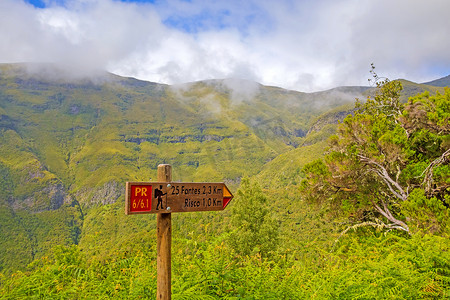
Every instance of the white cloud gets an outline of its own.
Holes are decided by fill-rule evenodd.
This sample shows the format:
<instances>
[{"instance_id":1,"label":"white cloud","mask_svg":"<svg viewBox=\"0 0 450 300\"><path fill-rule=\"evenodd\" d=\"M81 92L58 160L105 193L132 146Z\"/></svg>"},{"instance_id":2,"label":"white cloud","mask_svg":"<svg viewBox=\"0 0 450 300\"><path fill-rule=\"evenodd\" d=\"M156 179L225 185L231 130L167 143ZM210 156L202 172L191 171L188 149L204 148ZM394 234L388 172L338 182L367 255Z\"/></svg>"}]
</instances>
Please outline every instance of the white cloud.
<instances>
[{"instance_id":1,"label":"white cloud","mask_svg":"<svg viewBox=\"0 0 450 300\"><path fill-rule=\"evenodd\" d=\"M366 0L320 1L293 0L275 1L215 1L193 0L188 2L179 0L158 1L154 4L126 3L110 0L67 0L65 6L55 5L42 9L14 0L0 0L0 62L62 62L80 70L107 69L122 75L171 84L206 79L236 77L303 91L320 90L337 86L366 84L370 63L374 62L380 74L393 78L403 77L419 82L450 74L450 41L448 37L450 1L444 0L421 1L417 0L375 1Z\"/></svg>"},{"instance_id":2,"label":"white cloud","mask_svg":"<svg viewBox=\"0 0 450 300\"><path fill-rule=\"evenodd\" d=\"M349 42L352 46L353 68L358 68L370 61L375 63L379 71L384 71L390 78L407 77L419 82L430 79L434 79L438 76L448 75L450 71L450 55L447 50L450 46L450 39L448 39L448 28L450 28L450 20L445 14L450 8L450 2L436 0L426 1L410 1L404 0L390 1L384 0L376 3L370 2L367 11L354 21L356 25ZM437 69L445 72L440 74Z\"/></svg>"}]
</instances>

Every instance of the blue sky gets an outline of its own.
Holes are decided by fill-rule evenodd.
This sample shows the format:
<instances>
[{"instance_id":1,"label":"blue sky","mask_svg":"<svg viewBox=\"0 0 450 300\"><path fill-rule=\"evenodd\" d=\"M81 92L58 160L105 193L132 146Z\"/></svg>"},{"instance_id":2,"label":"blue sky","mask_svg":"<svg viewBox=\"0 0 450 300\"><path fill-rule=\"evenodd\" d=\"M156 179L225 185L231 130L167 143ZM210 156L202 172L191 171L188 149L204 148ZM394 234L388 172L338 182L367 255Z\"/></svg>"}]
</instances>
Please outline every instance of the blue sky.
<instances>
[{"instance_id":1,"label":"blue sky","mask_svg":"<svg viewBox=\"0 0 450 300\"><path fill-rule=\"evenodd\" d=\"M405 78L418 82L427 81L450 74L450 41L448 37L450 1L446 0L339 0L249 0L245 1L189 0L146 1L127 0L0 0L0 63L15 62L53 62L68 65L78 72L89 72L95 69L105 69L120 75L169 84L216 78L239 78L301 91L316 91L343 85L358 85L367 84L371 62L375 64L380 75L392 78Z\"/></svg>"},{"instance_id":2,"label":"blue sky","mask_svg":"<svg viewBox=\"0 0 450 300\"><path fill-rule=\"evenodd\" d=\"M247 25L252 23L261 18L270 19L270 15L262 10L255 3L242 1L241 8L245 6L245 11L240 13L240 18L236 19L236 12L231 10L236 7L228 8L225 1L221 1L226 5L217 6L216 4L212 5L197 6L198 8L191 11L183 11L173 10L172 13L164 13L163 23L169 27L175 28L188 33L196 33L207 30L221 30L226 28L235 27L245 33ZM48 8L63 7L69 9L75 1L69 0L23 0L35 7L43 9ZM148 0L112 0L128 4L151 4L153 9L157 11L162 12L166 6L171 6L166 1ZM192 4L191 0L183 0L179 3ZM213 3L218 1L209 1Z\"/></svg>"},{"instance_id":3,"label":"blue sky","mask_svg":"<svg viewBox=\"0 0 450 300\"><path fill-rule=\"evenodd\" d=\"M29 3L38 8L42 8L49 7L57 5L58 6L65 6L65 2L70 2L66 0L25 0L25 2ZM119 2L132 3L155 3L155 1L153 0L120 0L121 1ZM116 1L120 1L118 0L116 0Z\"/></svg>"}]
</instances>

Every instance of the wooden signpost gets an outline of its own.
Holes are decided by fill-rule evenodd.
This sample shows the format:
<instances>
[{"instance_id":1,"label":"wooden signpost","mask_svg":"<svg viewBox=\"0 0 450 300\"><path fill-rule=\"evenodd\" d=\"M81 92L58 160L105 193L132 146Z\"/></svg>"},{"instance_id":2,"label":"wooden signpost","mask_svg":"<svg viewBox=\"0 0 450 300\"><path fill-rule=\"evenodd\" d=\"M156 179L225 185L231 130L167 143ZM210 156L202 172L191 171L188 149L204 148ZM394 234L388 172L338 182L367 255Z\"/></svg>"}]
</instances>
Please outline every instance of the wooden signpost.
<instances>
[{"instance_id":1,"label":"wooden signpost","mask_svg":"<svg viewBox=\"0 0 450 300\"><path fill-rule=\"evenodd\" d=\"M157 299L171 299L171 212L219 211L225 209L233 197L231 193L224 183L188 183L172 182L172 173L171 166L166 164L158 165L157 182L126 182L125 214L129 215L134 214L144 214L157 213Z\"/></svg>"}]
</instances>

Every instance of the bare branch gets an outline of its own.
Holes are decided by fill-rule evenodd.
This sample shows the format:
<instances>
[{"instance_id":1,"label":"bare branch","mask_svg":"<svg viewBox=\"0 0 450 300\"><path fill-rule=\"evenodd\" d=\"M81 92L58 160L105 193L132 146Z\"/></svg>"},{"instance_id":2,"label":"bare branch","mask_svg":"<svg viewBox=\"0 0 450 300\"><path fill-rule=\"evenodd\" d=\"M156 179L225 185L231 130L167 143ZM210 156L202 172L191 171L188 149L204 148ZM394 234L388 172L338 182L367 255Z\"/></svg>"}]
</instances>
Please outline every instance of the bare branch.
<instances>
[{"instance_id":1,"label":"bare branch","mask_svg":"<svg viewBox=\"0 0 450 300\"><path fill-rule=\"evenodd\" d=\"M381 214L389 221L393 223L393 224L390 224L390 228L394 229L400 229L405 231L409 234L411 234L410 231L409 226L408 228L407 224L402 221L395 218L390 211L384 201L382 201L384 209L384 210L372 200L371 201L373 205L377 210ZM394 223L396 225L394 228Z\"/></svg>"},{"instance_id":2,"label":"bare branch","mask_svg":"<svg viewBox=\"0 0 450 300\"><path fill-rule=\"evenodd\" d=\"M398 198L404 201L407 200L408 194L401 186L398 182L392 179L386 169L380 164L362 155L358 155L361 161L366 162L366 163L376 167L376 168L372 169L386 184L391 192Z\"/></svg>"},{"instance_id":3,"label":"bare branch","mask_svg":"<svg viewBox=\"0 0 450 300\"><path fill-rule=\"evenodd\" d=\"M420 176L420 177L425 175L424 179L422 184L425 186L425 190L428 194L431 190L431 189L433 182L433 171L435 167L445 162L450 156L450 147L449 149L445 151L442 155L430 163Z\"/></svg>"},{"instance_id":4,"label":"bare branch","mask_svg":"<svg viewBox=\"0 0 450 300\"><path fill-rule=\"evenodd\" d=\"M352 229L355 230L358 228L368 226L372 226L373 228L380 229L386 229L389 231L393 229L396 229L405 231L409 234L411 235L411 234L408 227L406 225L406 228L395 224L386 224L380 220L375 218L375 222L371 221L368 221L356 224L353 225L348 227L340 233L340 234L336 239L334 243L330 252L333 252L336 245L339 241L343 235L345 235L348 231Z\"/></svg>"}]
</instances>

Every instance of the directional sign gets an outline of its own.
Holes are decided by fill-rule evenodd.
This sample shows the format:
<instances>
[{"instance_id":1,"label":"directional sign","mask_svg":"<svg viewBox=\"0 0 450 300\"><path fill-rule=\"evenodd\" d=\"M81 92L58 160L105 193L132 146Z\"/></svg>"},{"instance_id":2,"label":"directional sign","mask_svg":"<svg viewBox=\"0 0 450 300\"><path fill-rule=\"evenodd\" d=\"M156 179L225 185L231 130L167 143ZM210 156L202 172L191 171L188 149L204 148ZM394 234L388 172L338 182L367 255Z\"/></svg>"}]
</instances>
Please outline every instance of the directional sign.
<instances>
[{"instance_id":1,"label":"directional sign","mask_svg":"<svg viewBox=\"0 0 450 300\"><path fill-rule=\"evenodd\" d=\"M132 214L164 213L181 212L208 211L217 211L225 209L225 208L233 197L231 193L224 183L205 183L155 182L126 182L126 201L125 214Z\"/></svg>"}]
</instances>

